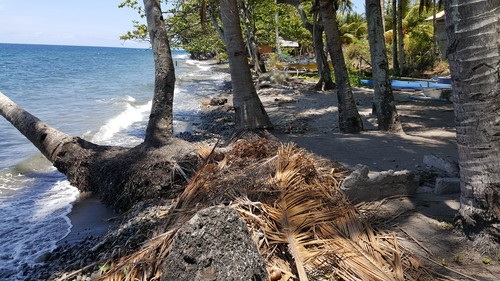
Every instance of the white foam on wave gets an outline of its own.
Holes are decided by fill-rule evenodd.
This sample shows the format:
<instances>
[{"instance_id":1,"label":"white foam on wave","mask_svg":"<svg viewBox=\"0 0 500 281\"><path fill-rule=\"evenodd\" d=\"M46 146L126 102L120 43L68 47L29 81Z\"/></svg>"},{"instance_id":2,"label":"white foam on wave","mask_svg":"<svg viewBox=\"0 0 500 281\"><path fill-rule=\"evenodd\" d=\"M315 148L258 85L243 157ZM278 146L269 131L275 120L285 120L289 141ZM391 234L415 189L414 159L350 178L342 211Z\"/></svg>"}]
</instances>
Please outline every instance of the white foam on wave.
<instances>
[{"instance_id":1,"label":"white foam on wave","mask_svg":"<svg viewBox=\"0 0 500 281\"><path fill-rule=\"evenodd\" d=\"M72 204L78 197L79 191L66 180L62 180L63 176L54 171L43 176L37 175L35 179L24 176L25 180L18 178L19 182L24 182L23 189L2 198L0 202L0 208L2 215L0 222L0 265L0 280L24 280L20 273L23 266L32 266L37 263L36 258L45 253L50 252L56 248L56 243L68 235L72 226L67 216L72 208Z\"/></svg>"},{"instance_id":2,"label":"white foam on wave","mask_svg":"<svg viewBox=\"0 0 500 281\"><path fill-rule=\"evenodd\" d=\"M173 54L173 56L172 56L174 60L185 60L189 59L190 56L189 53L184 53L182 54Z\"/></svg>"},{"instance_id":3,"label":"white foam on wave","mask_svg":"<svg viewBox=\"0 0 500 281\"><path fill-rule=\"evenodd\" d=\"M113 118L107 121L92 138L91 141L97 143L101 143L105 142L109 140L118 133L131 127L134 123L144 121L145 117L150 110L151 109L152 101L148 102L147 104L137 105L132 104L131 102L135 102L135 99L131 97L132 99L128 101L130 102L125 104L125 110L123 111Z\"/></svg>"}]
</instances>

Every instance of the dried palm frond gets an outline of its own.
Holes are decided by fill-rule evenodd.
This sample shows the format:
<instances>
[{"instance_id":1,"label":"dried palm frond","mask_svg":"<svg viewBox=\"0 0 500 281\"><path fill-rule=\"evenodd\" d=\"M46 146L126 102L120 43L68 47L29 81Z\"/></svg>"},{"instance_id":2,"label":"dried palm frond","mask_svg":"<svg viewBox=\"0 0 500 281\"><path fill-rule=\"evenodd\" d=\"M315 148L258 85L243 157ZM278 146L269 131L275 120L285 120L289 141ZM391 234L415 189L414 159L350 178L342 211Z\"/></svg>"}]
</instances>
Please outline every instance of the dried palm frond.
<instances>
[{"instance_id":1,"label":"dried palm frond","mask_svg":"<svg viewBox=\"0 0 500 281\"><path fill-rule=\"evenodd\" d=\"M206 162L193 177L177 200L177 204L168 214L171 218L167 228L168 232L153 239L139 251L115 263L114 268L103 280L156 280L161 274L162 264L171 246L171 241L179 226L187 222L197 210L213 205L230 203L244 218L274 280L288 280L292 278L303 280L329 275L346 280L404 280L405 276L418 275L423 273L417 260L402 251L394 234L376 233L361 217L357 210L342 193L339 186L345 174L342 167L317 167L322 161L292 145L283 145L277 142L264 139L242 140L235 142L231 150L222 152L207 148L199 150ZM216 153L221 155L213 157Z\"/></svg>"}]
</instances>

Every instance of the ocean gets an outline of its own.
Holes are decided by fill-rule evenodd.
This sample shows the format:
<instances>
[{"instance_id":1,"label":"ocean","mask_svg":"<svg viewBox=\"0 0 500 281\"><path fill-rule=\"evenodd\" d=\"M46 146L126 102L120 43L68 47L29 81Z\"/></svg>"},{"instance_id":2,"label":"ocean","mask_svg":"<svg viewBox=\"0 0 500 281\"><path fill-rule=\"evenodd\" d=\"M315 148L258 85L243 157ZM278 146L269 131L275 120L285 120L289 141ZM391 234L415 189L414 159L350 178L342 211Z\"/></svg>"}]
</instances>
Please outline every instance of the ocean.
<instances>
[{"instance_id":1,"label":"ocean","mask_svg":"<svg viewBox=\"0 0 500 281\"><path fill-rule=\"evenodd\" d=\"M0 91L26 110L48 124L65 133L82 137L98 144L134 146L142 142L149 114L154 86L154 67L152 51L147 49L11 44L0 44ZM73 202L78 199L79 193L36 149L33 145L6 120L0 116L0 280L23 280L22 269L35 265L38 257L55 249L56 243L64 238L71 230L72 225L67 216L71 211ZM227 74L214 71L209 62L190 60L187 52L177 50L172 52L176 69L176 87L174 99L174 120L175 134L191 130L194 123L198 123L199 100L216 94Z\"/></svg>"}]
</instances>

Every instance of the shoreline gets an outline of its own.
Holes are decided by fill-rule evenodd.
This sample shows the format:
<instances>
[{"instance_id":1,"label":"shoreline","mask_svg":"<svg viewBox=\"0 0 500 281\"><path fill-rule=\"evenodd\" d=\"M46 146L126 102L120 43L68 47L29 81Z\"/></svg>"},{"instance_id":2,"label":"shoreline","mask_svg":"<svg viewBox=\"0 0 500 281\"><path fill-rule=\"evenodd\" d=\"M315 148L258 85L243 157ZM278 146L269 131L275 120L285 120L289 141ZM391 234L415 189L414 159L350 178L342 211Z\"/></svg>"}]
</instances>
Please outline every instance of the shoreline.
<instances>
[{"instance_id":1,"label":"shoreline","mask_svg":"<svg viewBox=\"0 0 500 281\"><path fill-rule=\"evenodd\" d=\"M67 216L72 225L69 233L62 240L58 241L56 245L58 246L74 245L88 239L100 238L103 237L118 223L122 216L103 204L97 196L81 193L79 199L73 203L72 210Z\"/></svg>"}]
</instances>

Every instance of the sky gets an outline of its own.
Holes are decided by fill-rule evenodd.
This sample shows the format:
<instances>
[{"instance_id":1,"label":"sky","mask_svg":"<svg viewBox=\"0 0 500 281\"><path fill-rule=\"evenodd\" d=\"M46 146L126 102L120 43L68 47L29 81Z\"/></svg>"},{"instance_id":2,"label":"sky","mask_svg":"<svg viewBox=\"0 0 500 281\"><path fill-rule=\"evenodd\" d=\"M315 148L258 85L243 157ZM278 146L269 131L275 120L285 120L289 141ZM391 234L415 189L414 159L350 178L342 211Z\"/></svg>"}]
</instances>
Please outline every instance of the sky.
<instances>
[{"instance_id":1,"label":"sky","mask_svg":"<svg viewBox=\"0 0 500 281\"><path fill-rule=\"evenodd\" d=\"M119 36L132 29L132 20L141 20L137 12L129 8L118 8L119 0L0 0L0 43L46 44L61 45L132 47L148 48L150 44L119 40ZM364 12L364 0L352 0L356 10L359 14Z\"/></svg>"},{"instance_id":2,"label":"sky","mask_svg":"<svg viewBox=\"0 0 500 281\"><path fill-rule=\"evenodd\" d=\"M129 8L118 8L119 0L0 0L0 43L50 44L61 45L100 46L123 47L137 47L148 48L150 44L119 40L119 36L132 29L132 20L141 20L137 12Z\"/></svg>"}]
</instances>

